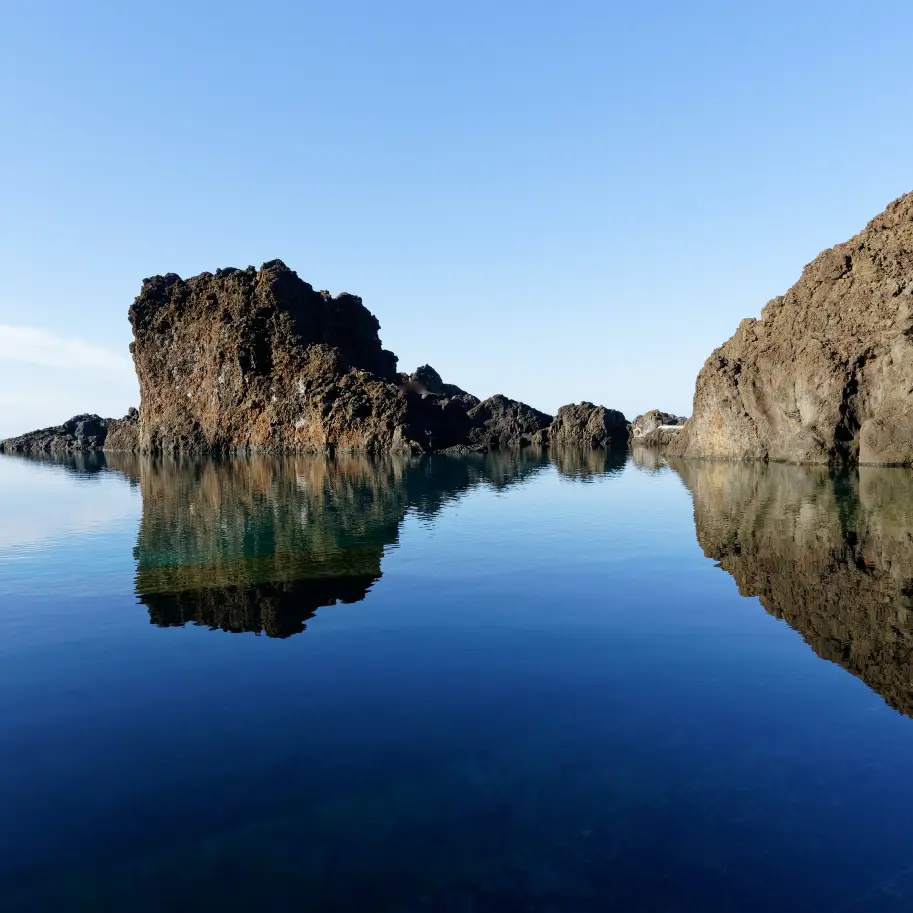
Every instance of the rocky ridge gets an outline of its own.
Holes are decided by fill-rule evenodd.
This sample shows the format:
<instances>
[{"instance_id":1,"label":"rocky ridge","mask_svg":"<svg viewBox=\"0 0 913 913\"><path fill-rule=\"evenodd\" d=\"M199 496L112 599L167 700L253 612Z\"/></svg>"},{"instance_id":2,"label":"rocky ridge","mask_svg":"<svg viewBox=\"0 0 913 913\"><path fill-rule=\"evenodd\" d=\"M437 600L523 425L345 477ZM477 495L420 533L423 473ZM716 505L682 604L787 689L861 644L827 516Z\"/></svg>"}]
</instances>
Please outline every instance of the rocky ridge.
<instances>
[{"instance_id":1,"label":"rocky ridge","mask_svg":"<svg viewBox=\"0 0 913 913\"><path fill-rule=\"evenodd\" d=\"M84 414L73 417L61 425L38 430L0 442L0 452L11 454L62 454L105 450L116 451L133 451L136 446L136 431L138 424L138 411L132 408L123 419L104 418L94 414Z\"/></svg>"},{"instance_id":2,"label":"rocky ridge","mask_svg":"<svg viewBox=\"0 0 913 913\"><path fill-rule=\"evenodd\" d=\"M128 313L134 336L131 348L140 388L141 406L122 421L79 415L58 428L46 429L0 443L5 452L40 453L101 449L153 453L246 453L367 452L413 454L438 451L464 452L533 445L560 444L601 447L624 445L622 414L591 404L562 407L557 418L499 394L483 401L444 379L428 364L409 374L397 371L397 357L381 345L378 321L357 296L317 291L279 260L272 260L258 269L224 269L183 280L174 273L147 278Z\"/></svg>"},{"instance_id":3,"label":"rocky ridge","mask_svg":"<svg viewBox=\"0 0 913 913\"><path fill-rule=\"evenodd\" d=\"M697 378L693 414L672 449L678 456L813 463L859 462L873 464L913 464L913 192L892 202L855 237L820 254L804 269L797 283L784 295L768 302L759 319L744 319L733 336L708 358Z\"/></svg>"}]
</instances>

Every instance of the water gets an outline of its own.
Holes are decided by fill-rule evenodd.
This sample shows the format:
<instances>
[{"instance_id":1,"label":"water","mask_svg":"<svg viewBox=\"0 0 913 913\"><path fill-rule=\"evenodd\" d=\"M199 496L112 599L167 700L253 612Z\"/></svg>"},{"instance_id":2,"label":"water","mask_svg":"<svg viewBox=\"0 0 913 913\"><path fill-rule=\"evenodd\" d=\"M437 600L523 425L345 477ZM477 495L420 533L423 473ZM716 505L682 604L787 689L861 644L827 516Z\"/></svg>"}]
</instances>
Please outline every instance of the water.
<instances>
[{"instance_id":1,"label":"water","mask_svg":"<svg viewBox=\"0 0 913 913\"><path fill-rule=\"evenodd\" d=\"M53 462L0 457L0 911L56 911L518 911L816 911L886 913L913 907L913 472L869 468L849 477L793 467L692 463L666 466L653 455L524 454L483 458L373 461L358 457L182 463L109 457Z\"/></svg>"}]
</instances>

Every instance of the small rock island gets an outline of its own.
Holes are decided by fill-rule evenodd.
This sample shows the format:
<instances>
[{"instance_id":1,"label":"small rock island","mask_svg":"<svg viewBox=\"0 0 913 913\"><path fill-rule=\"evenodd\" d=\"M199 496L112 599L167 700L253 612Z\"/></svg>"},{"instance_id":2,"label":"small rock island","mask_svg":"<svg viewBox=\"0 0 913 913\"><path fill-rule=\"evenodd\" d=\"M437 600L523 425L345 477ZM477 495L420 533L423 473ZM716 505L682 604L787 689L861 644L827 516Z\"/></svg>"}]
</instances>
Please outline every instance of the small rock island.
<instances>
[{"instance_id":1,"label":"small rock island","mask_svg":"<svg viewBox=\"0 0 913 913\"><path fill-rule=\"evenodd\" d=\"M257 268L223 269L184 280L174 273L146 279L128 314L135 338L130 347L140 386L141 408L118 420L83 414L55 428L44 429L2 442L3 452L131 451L145 453L293 453L351 451L415 454L437 451L460 453L521 446L625 447L628 425L622 413L586 402L562 407L555 417L500 394L483 400L444 380L428 364L411 373L398 372L396 355L381 346L378 321L357 296L316 290L278 259Z\"/></svg>"}]
</instances>

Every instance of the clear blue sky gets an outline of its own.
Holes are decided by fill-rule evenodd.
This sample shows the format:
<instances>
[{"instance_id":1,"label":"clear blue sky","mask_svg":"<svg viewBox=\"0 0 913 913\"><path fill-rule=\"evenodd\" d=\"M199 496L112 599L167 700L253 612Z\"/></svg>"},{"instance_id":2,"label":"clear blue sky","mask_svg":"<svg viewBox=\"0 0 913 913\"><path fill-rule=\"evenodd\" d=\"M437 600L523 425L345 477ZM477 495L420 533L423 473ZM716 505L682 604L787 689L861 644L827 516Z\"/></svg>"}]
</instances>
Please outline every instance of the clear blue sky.
<instances>
[{"instance_id":1,"label":"clear blue sky","mask_svg":"<svg viewBox=\"0 0 913 913\"><path fill-rule=\"evenodd\" d=\"M281 258L318 288L359 293L381 322L383 340L408 370L425 361L480 397L501 392L545 409L586 398L635 414L654 407L689 413L695 375L708 354L771 297L784 291L820 250L852 235L892 199L913 188L913 3L902 0L865 4L842 2L534 2L141 3L0 2L0 436L62 419L79 410L121 415L138 397L125 354L130 338L127 309L145 276L172 271L182 275Z\"/></svg>"}]
</instances>

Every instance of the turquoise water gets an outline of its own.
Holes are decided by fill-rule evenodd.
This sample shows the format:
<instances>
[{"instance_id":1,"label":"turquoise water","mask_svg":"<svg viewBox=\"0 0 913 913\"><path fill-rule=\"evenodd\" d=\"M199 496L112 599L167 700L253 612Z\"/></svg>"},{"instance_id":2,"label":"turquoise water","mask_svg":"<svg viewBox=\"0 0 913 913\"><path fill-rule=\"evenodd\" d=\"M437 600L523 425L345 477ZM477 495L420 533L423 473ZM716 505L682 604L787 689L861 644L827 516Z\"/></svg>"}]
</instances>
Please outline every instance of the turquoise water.
<instances>
[{"instance_id":1,"label":"turquoise water","mask_svg":"<svg viewBox=\"0 0 913 913\"><path fill-rule=\"evenodd\" d=\"M875 468L844 476L794 467L665 462L653 455L527 453L480 458L371 461L360 457L185 463L121 458L50 461L0 460L0 911L536 911L821 911L873 913L913 910L913 473Z\"/></svg>"}]
</instances>

